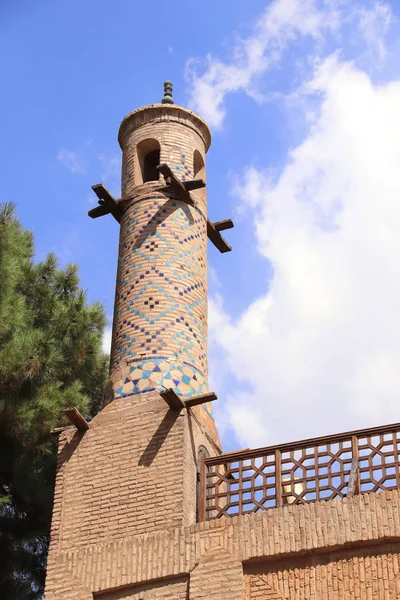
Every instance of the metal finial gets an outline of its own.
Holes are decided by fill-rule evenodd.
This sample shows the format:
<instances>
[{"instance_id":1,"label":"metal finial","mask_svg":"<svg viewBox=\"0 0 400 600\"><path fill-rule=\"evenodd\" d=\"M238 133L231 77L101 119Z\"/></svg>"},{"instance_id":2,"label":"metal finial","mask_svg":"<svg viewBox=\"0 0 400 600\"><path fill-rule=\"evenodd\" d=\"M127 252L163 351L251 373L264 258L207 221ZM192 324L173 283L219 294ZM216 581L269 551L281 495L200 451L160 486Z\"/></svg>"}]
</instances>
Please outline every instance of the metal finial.
<instances>
[{"instance_id":1,"label":"metal finial","mask_svg":"<svg viewBox=\"0 0 400 600\"><path fill-rule=\"evenodd\" d=\"M174 104L174 101L172 95L172 83L171 81L168 81L164 82L164 96L161 101L162 104Z\"/></svg>"}]
</instances>

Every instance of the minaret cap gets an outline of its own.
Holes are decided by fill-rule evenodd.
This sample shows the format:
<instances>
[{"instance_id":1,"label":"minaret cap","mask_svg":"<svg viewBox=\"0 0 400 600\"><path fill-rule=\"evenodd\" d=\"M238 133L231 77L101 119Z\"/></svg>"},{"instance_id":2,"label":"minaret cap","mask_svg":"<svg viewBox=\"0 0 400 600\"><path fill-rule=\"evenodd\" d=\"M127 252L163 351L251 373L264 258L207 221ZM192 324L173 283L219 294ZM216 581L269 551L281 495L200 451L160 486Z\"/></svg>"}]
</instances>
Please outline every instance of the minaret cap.
<instances>
[{"instance_id":1,"label":"minaret cap","mask_svg":"<svg viewBox=\"0 0 400 600\"><path fill-rule=\"evenodd\" d=\"M164 96L161 101L162 104L174 104L174 101L172 95L172 83L171 81L168 81L164 82Z\"/></svg>"}]
</instances>

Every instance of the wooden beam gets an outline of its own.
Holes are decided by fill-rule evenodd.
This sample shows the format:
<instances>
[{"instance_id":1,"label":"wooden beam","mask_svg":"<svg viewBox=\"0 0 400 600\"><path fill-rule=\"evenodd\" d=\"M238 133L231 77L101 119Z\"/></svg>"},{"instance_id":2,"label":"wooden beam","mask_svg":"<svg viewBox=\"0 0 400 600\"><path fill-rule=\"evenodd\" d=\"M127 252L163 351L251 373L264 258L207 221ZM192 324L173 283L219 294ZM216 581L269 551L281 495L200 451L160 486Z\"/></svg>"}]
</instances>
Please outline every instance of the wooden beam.
<instances>
[{"instance_id":1,"label":"wooden beam","mask_svg":"<svg viewBox=\"0 0 400 600\"><path fill-rule=\"evenodd\" d=\"M67 416L70 421L78 430L83 431L87 431L89 428L89 424L77 409L76 407L70 407L64 410L64 414Z\"/></svg>"},{"instance_id":2,"label":"wooden beam","mask_svg":"<svg viewBox=\"0 0 400 600\"><path fill-rule=\"evenodd\" d=\"M221 253L224 253L232 250L231 246L229 245L216 228L214 224L207 218L207 235L210 240L216 247Z\"/></svg>"},{"instance_id":3,"label":"wooden beam","mask_svg":"<svg viewBox=\"0 0 400 600\"><path fill-rule=\"evenodd\" d=\"M186 400L182 400L171 387L170 389L164 390L160 392L161 396L171 409L176 410L180 410L183 408L190 408L194 406L200 405L217 399L217 395L213 392L208 393L196 396Z\"/></svg>"},{"instance_id":4,"label":"wooden beam","mask_svg":"<svg viewBox=\"0 0 400 600\"><path fill-rule=\"evenodd\" d=\"M358 486L358 480L359 462L358 458L353 458L352 462L351 467L348 486L347 495L350 498L359 493Z\"/></svg>"},{"instance_id":5,"label":"wooden beam","mask_svg":"<svg viewBox=\"0 0 400 600\"><path fill-rule=\"evenodd\" d=\"M349 441L352 437L363 438L388 434L392 435L400 430L400 423L395 423L382 426L377 426L366 429L362 429L336 434L332 434L316 438L312 438L271 446L248 450L242 450L235 452L224 453L214 457L210 457L206 459L207 465L211 466L220 464L222 462L228 462L239 455L241 460L247 460L271 454L278 449L282 452L286 452L309 448L313 448L331 443L336 444L342 441Z\"/></svg>"},{"instance_id":6,"label":"wooden beam","mask_svg":"<svg viewBox=\"0 0 400 600\"><path fill-rule=\"evenodd\" d=\"M282 479L282 472L281 453L278 448L275 452L275 485L276 507L280 509L283 505L283 499L282 492L283 494Z\"/></svg>"},{"instance_id":7,"label":"wooden beam","mask_svg":"<svg viewBox=\"0 0 400 600\"><path fill-rule=\"evenodd\" d=\"M167 184L167 187L162 187L160 191L171 191L175 194L182 200L190 204L194 204L189 192L192 189L197 189L205 186L204 180L195 180L186 182L182 182L175 174L167 164L165 163L158 165L157 169L164 177ZM219 231L233 227L233 222L229 219L213 224L208 218L207 221L207 235L210 240L222 254L232 250L231 246L226 241L221 235Z\"/></svg>"},{"instance_id":8,"label":"wooden beam","mask_svg":"<svg viewBox=\"0 0 400 600\"><path fill-rule=\"evenodd\" d=\"M246 449L241 449L230 452L229 454L230 458L231 456L234 457L234 455L239 454L247 451L251 449L249 448L244 448ZM230 461L225 461L228 462Z\"/></svg>"},{"instance_id":9,"label":"wooden beam","mask_svg":"<svg viewBox=\"0 0 400 600\"><path fill-rule=\"evenodd\" d=\"M166 163L158 165L157 169L164 177L167 183L167 187L162 188L162 191L171 191L175 194L182 200L191 204L193 204L193 201L190 195L189 191L186 190L184 183L180 180Z\"/></svg>"},{"instance_id":10,"label":"wooden beam","mask_svg":"<svg viewBox=\"0 0 400 600\"><path fill-rule=\"evenodd\" d=\"M100 205L88 211L88 215L92 218L97 218L103 216L107 214L110 214L110 210L104 205Z\"/></svg>"},{"instance_id":11,"label":"wooden beam","mask_svg":"<svg viewBox=\"0 0 400 600\"><path fill-rule=\"evenodd\" d=\"M107 190L103 184L97 184L92 186L93 190L98 197L100 206L93 209L88 212L88 214L91 218L95 218L111 213L114 218L120 223L121 217L121 209L116 201L108 190Z\"/></svg>"},{"instance_id":12,"label":"wooden beam","mask_svg":"<svg viewBox=\"0 0 400 600\"><path fill-rule=\"evenodd\" d=\"M190 191L206 187L206 185L205 181L201 179L196 179L198 180L191 180L182 182L184 186L187 191Z\"/></svg>"},{"instance_id":13,"label":"wooden beam","mask_svg":"<svg viewBox=\"0 0 400 600\"><path fill-rule=\"evenodd\" d=\"M160 395L172 410L178 410L178 411L182 410L185 406L184 402L179 397L172 388L160 392Z\"/></svg>"},{"instance_id":14,"label":"wooden beam","mask_svg":"<svg viewBox=\"0 0 400 600\"><path fill-rule=\"evenodd\" d=\"M205 394L199 395L186 400L184 402L186 408L191 408L191 407L199 405L216 400L217 400L217 396L214 392L210 392Z\"/></svg>"},{"instance_id":15,"label":"wooden beam","mask_svg":"<svg viewBox=\"0 0 400 600\"><path fill-rule=\"evenodd\" d=\"M234 224L232 220L231 219L227 219L222 221L214 222L213 224L216 230L219 231L225 230L229 229L234 228Z\"/></svg>"}]
</instances>

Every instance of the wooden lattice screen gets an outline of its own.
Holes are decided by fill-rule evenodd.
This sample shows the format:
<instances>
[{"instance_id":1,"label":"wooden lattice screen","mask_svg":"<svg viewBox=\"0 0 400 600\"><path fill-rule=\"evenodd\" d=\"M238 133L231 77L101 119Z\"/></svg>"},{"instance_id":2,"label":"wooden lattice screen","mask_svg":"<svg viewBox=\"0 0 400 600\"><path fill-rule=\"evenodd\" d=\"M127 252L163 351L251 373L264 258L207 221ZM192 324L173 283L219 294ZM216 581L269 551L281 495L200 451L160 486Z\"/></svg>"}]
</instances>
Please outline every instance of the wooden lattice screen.
<instances>
[{"instance_id":1,"label":"wooden lattice screen","mask_svg":"<svg viewBox=\"0 0 400 600\"><path fill-rule=\"evenodd\" d=\"M205 459L202 471L200 514L202 520L206 520L261 511L290 504L298 504L347 497L360 493L375 492L400 488L399 454L400 450L400 424L390 425L290 443L277 446L226 454Z\"/></svg>"}]
</instances>

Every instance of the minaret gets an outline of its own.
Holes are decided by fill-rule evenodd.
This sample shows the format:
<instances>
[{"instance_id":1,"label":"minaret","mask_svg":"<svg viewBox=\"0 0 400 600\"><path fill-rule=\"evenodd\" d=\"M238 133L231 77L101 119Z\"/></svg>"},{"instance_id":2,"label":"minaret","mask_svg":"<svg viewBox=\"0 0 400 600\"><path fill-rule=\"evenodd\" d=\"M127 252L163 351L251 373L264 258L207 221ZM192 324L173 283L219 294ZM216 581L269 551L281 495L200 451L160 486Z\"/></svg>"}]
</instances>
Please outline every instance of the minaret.
<instances>
[{"instance_id":1,"label":"minaret","mask_svg":"<svg viewBox=\"0 0 400 600\"><path fill-rule=\"evenodd\" d=\"M233 226L230 220L213 223L208 219L205 186L205 156L210 144L210 132L205 122L195 114L173 103L171 83L166 81L163 102L138 109L123 119L118 135L123 154L121 198L115 200L102 184L93 186L100 204L88 213L93 218L111 214L120 225L120 236L110 369L103 408L89 424L73 407L66 412L74 426L60 431L56 483L46 584L46 600L61 598L76 600L93 598L93 593L129 585L149 576L134 571L144 552L149 554L151 562L145 561L143 569L167 568L158 558L165 536L176 536L177 544L183 544L182 529L196 524L205 514L205 478L199 478L206 456L217 456L221 451L210 403L217 396L209 390L207 355L207 237L224 253L231 249L219 232ZM174 573L184 556L177 546L169 558ZM153 549L156 538L158 550Z\"/></svg>"},{"instance_id":2,"label":"minaret","mask_svg":"<svg viewBox=\"0 0 400 600\"><path fill-rule=\"evenodd\" d=\"M110 376L104 404L154 390L172 390L183 400L209 393L207 356L207 235L216 240L221 252L231 249L207 217L207 198L205 189L205 156L212 138L206 122L190 111L174 104L171 82L164 83L165 92L161 103L136 109L122 120L118 139L123 153L121 199L115 202L102 186L93 186L103 205L89 212L95 218L111 211L111 204L114 203L114 215L120 223L120 242L111 348ZM217 439L210 403L205 403L197 414ZM105 209L109 200L110 210Z\"/></svg>"}]
</instances>

